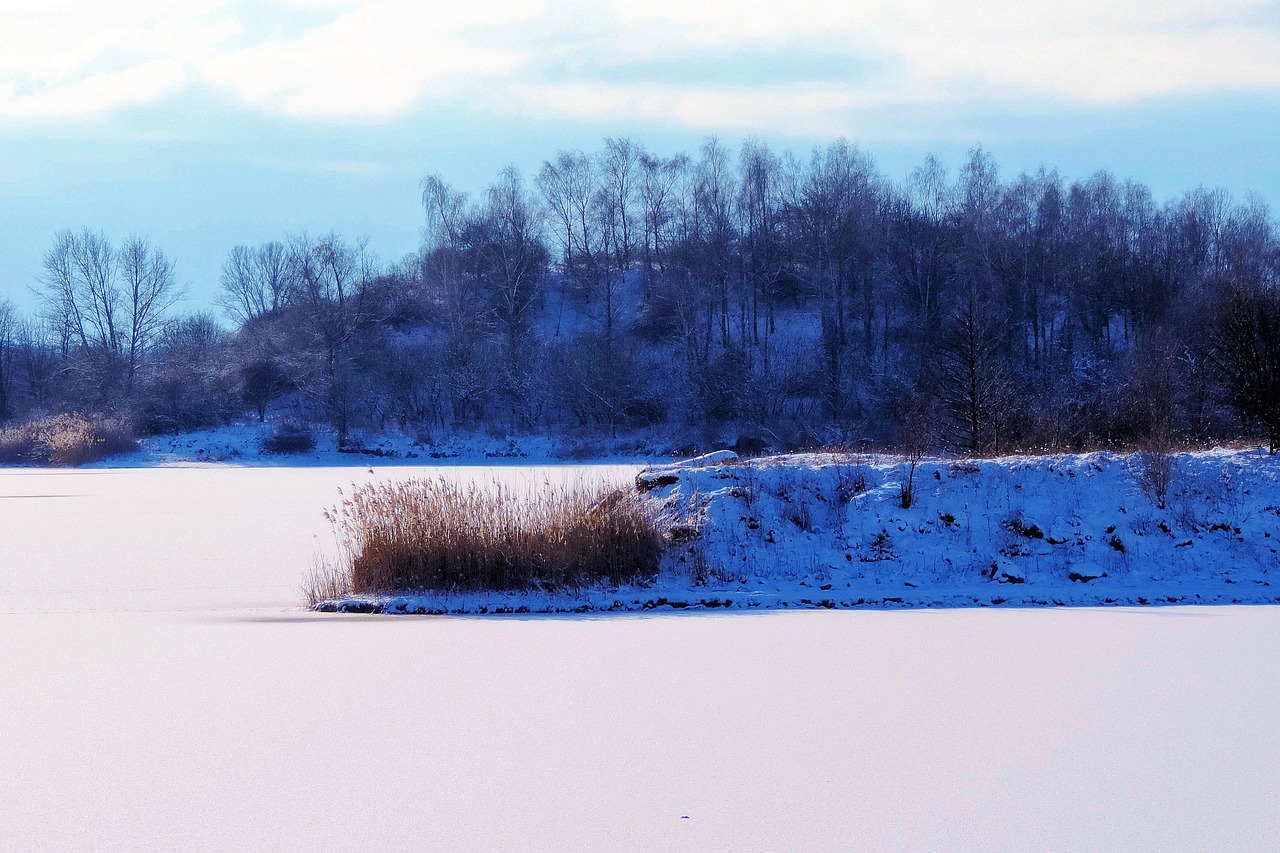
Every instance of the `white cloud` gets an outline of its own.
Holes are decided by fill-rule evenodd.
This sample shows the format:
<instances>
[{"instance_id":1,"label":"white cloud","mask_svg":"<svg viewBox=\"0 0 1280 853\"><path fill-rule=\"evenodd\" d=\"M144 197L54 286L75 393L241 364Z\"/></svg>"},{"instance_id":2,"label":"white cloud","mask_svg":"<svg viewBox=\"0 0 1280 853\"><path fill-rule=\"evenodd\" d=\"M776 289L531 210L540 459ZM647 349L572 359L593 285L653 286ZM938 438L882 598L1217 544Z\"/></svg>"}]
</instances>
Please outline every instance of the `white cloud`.
<instances>
[{"instance_id":1,"label":"white cloud","mask_svg":"<svg viewBox=\"0 0 1280 853\"><path fill-rule=\"evenodd\" d=\"M1280 89L1280 9L1262 0L1173 0L1137 3L1120 0L855 0L841 4L823 0L745 0L730 7L711 0L563 0L559 2L362 0L247 2L236 0L73 2L0 2L0 119L58 118L96 115L174 95L185 86L204 86L264 111L325 119L380 119L404 113L425 102L466 104L496 111L654 120L696 127L781 127L802 122L814 131L846 126L849 118L867 109L1047 98L1086 104L1205 92ZM829 57L849 56L847 75L827 61L820 80L743 84L753 50L798 58L818 47ZM721 57L722 79L629 80L629 68L710 55Z\"/></svg>"},{"instance_id":2,"label":"white cloud","mask_svg":"<svg viewBox=\"0 0 1280 853\"><path fill-rule=\"evenodd\" d=\"M484 15L466 16L425 3L367 3L296 38L269 41L219 55L202 67L205 81L233 92L252 105L291 114L332 117L375 118L400 114L424 99L451 98L482 81L515 73L526 61L518 51L491 48L467 36L467 31L485 25Z\"/></svg>"},{"instance_id":3,"label":"white cloud","mask_svg":"<svg viewBox=\"0 0 1280 853\"><path fill-rule=\"evenodd\" d=\"M166 60L152 60L116 71L94 72L60 84L54 88L26 90L12 84L0 84L0 104L4 104L4 114L16 118L39 119L75 119L97 116L120 107L150 103L176 92L190 80L181 64Z\"/></svg>"}]
</instances>

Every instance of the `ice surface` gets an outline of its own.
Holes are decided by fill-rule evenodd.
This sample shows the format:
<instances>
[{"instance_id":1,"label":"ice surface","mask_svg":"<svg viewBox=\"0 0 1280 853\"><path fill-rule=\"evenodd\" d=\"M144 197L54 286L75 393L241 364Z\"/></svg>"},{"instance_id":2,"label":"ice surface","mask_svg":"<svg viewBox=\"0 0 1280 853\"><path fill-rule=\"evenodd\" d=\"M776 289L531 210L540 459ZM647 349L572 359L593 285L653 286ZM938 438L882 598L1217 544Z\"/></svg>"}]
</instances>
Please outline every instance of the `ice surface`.
<instances>
[{"instance_id":1,"label":"ice surface","mask_svg":"<svg viewBox=\"0 0 1280 853\"><path fill-rule=\"evenodd\" d=\"M297 593L312 553L330 546L321 511L354 482L424 471L351 468L0 471L0 847L16 850L687 849L1275 849L1280 843L1280 728L1274 724L1280 672L1280 608L1266 607L811 612L535 618L409 618L309 614ZM506 470L505 476L578 476L558 469ZM635 467L591 470L627 480Z\"/></svg>"}]
</instances>

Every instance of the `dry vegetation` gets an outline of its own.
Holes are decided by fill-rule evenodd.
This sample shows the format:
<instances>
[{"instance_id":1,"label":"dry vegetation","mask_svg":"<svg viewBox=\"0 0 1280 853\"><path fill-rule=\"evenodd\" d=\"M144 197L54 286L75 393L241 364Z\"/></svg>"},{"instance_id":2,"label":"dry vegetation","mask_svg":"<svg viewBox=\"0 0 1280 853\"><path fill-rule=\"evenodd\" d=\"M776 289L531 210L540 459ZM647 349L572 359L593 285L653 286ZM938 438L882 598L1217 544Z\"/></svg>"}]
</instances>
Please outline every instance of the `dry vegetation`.
<instances>
[{"instance_id":1,"label":"dry vegetation","mask_svg":"<svg viewBox=\"0 0 1280 853\"><path fill-rule=\"evenodd\" d=\"M441 478L364 485L327 514L335 529L343 554L340 565L316 566L306 593L313 602L350 593L375 593L395 591L509 591L574 589L601 584L630 584L650 581L657 573L663 542L654 512L627 489L581 484L522 491L498 484L486 488L460 485Z\"/></svg>"},{"instance_id":2,"label":"dry vegetation","mask_svg":"<svg viewBox=\"0 0 1280 853\"><path fill-rule=\"evenodd\" d=\"M67 413L32 421L0 430L0 464L36 464L56 466L76 466L135 449L137 445L132 429L122 421L88 416L80 413Z\"/></svg>"}]
</instances>

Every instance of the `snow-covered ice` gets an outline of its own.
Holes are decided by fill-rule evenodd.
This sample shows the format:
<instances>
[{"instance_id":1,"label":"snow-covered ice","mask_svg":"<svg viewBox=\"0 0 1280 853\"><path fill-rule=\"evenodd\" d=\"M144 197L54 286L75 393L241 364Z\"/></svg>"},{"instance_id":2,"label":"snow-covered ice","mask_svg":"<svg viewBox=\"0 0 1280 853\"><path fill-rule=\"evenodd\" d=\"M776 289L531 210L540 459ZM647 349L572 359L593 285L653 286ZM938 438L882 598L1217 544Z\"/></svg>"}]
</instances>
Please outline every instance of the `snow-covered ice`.
<instances>
[{"instance_id":1,"label":"snow-covered ice","mask_svg":"<svg viewBox=\"0 0 1280 853\"><path fill-rule=\"evenodd\" d=\"M311 614L301 609L299 588L313 553L331 546L321 512L348 486L376 476L491 476L485 469L382 469L195 468L0 472L0 847L16 850L687 849L1274 849L1280 845L1280 728L1274 724L1280 678L1280 607L1243 607L791 612L500 618L416 618ZM574 471L506 468L499 476L579 476ZM617 466L592 473L629 480L638 468Z\"/></svg>"}]
</instances>

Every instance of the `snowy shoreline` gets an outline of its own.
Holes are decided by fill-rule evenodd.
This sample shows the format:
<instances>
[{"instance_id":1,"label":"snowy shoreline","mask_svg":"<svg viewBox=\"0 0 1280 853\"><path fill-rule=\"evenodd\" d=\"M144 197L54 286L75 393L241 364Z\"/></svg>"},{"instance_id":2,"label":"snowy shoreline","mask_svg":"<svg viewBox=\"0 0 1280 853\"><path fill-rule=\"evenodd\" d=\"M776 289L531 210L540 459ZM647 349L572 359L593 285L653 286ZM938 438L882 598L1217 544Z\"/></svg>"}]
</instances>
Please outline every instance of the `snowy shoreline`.
<instances>
[{"instance_id":1,"label":"snowy shoreline","mask_svg":"<svg viewBox=\"0 0 1280 853\"><path fill-rule=\"evenodd\" d=\"M869 455L807 454L742 461L717 454L701 465L684 463L646 469L637 480L639 492L659 510L670 542L656 581L644 587L559 591L361 595L319 603L317 610L402 614L532 614L715 610L1103 606L1280 603L1280 461L1260 450L1214 450L1173 454L1165 504L1150 488L1138 454L1097 453L983 460L924 460L915 468L912 506L902 508L902 486L911 469L901 458Z\"/></svg>"},{"instance_id":2,"label":"snowy shoreline","mask_svg":"<svg viewBox=\"0 0 1280 853\"><path fill-rule=\"evenodd\" d=\"M986 598L963 593L925 597L908 594L887 594L880 598L815 595L797 599L779 594L721 592L722 598L681 595L636 597L628 592L606 590L603 594L558 600L526 594L467 596L426 596L356 597L324 602L312 608L315 612L357 614L431 616L546 616L584 614L588 615L666 613L763 612L793 610L891 610L985 608L1021 609L1063 607L1129 607L1259 605L1280 604L1280 594L1273 590L1238 595L1205 593L1184 594L1172 586L1168 593L1149 596L1107 595L992 595Z\"/></svg>"},{"instance_id":3,"label":"snowy shoreline","mask_svg":"<svg viewBox=\"0 0 1280 853\"><path fill-rule=\"evenodd\" d=\"M651 463L659 451L638 441L595 442L545 437L454 436L434 441L393 431L352 434L346 447L340 450L333 430L314 431L315 448L293 453L271 453L262 449L263 440L272 433L273 424L252 424L235 425L142 439L136 451L112 456L80 467L92 469L183 467L212 465L289 468L362 466L407 467L442 465L566 465L634 463Z\"/></svg>"}]
</instances>

